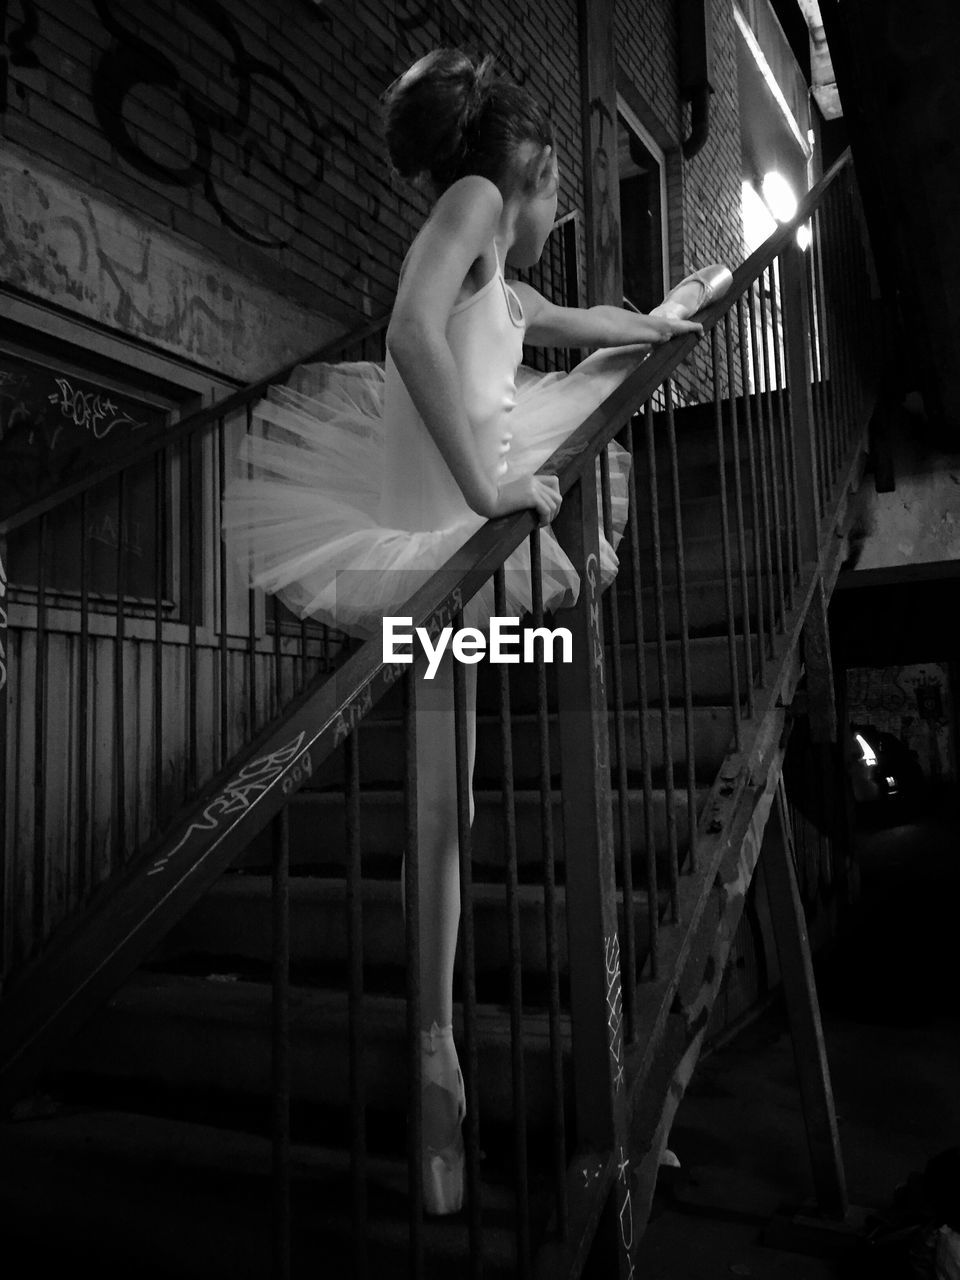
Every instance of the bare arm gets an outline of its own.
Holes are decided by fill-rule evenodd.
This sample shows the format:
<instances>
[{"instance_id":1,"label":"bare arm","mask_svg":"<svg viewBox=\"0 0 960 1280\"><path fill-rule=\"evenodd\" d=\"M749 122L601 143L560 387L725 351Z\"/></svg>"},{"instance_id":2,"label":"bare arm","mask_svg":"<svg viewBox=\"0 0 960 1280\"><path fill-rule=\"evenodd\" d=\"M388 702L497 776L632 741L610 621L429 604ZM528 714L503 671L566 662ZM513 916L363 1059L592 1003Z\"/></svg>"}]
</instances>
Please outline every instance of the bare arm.
<instances>
[{"instance_id":1,"label":"bare arm","mask_svg":"<svg viewBox=\"0 0 960 1280\"><path fill-rule=\"evenodd\" d=\"M530 286L518 282L511 284L522 304L526 321L526 339L533 345L606 347L642 343L661 344L681 333L702 333L702 325L693 321L646 315L612 306L600 305L585 309L560 306L551 303Z\"/></svg>"},{"instance_id":2,"label":"bare arm","mask_svg":"<svg viewBox=\"0 0 960 1280\"><path fill-rule=\"evenodd\" d=\"M559 487L555 477L526 475L499 486L482 464L464 404L459 373L445 334L448 318L471 267L492 244L502 209L502 197L494 184L481 177L469 176L458 181L442 196L409 251L387 333L387 347L418 412L473 512L491 518L534 507L543 523L552 519L560 505Z\"/></svg>"},{"instance_id":3,"label":"bare arm","mask_svg":"<svg viewBox=\"0 0 960 1280\"><path fill-rule=\"evenodd\" d=\"M492 241L502 207L502 197L493 182L473 176L456 183L442 196L409 252L387 334L387 346L409 394L470 507L479 514L491 516L497 500L497 485L483 469L465 410L459 374L446 337L446 324L462 285L475 261Z\"/></svg>"}]
</instances>

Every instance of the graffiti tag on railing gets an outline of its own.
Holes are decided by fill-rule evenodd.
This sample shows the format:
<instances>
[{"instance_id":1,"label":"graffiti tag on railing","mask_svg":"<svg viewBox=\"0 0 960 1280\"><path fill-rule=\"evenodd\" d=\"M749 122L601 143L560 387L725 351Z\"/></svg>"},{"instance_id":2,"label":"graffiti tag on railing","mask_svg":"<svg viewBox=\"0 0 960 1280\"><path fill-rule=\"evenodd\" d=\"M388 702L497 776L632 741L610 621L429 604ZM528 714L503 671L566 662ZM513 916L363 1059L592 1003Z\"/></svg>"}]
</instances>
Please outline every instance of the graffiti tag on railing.
<instances>
[{"instance_id":1,"label":"graffiti tag on railing","mask_svg":"<svg viewBox=\"0 0 960 1280\"><path fill-rule=\"evenodd\" d=\"M618 1091L624 1087L624 1069L622 1045L622 995L619 938L616 934L604 939L604 955L607 987L606 996L608 1015L609 1049L616 1070L614 1078L615 1086Z\"/></svg>"},{"instance_id":2,"label":"graffiti tag on railing","mask_svg":"<svg viewBox=\"0 0 960 1280\"><path fill-rule=\"evenodd\" d=\"M628 1265L627 1278L631 1280L635 1273L634 1263L631 1255L634 1242L634 1232L632 1210L632 1195L629 1174L629 1158L625 1156L623 1146L621 1145L618 1166L618 1184L621 1200L619 1215L619 1222L621 1239Z\"/></svg>"},{"instance_id":3,"label":"graffiti tag on railing","mask_svg":"<svg viewBox=\"0 0 960 1280\"><path fill-rule=\"evenodd\" d=\"M190 825L175 847L156 860L147 874L154 875L162 873L173 858L197 832L216 830L222 818L250 808L290 767L300 754L306 734L303 730L294 740L263 757L248 763L223 791L208 804L198 821ZM309 752L304 752L297 765L283 780L283 794L290 794L296 784L312 774L313 768Z\"/></svg>"},{"instance_id":4,"label":"graffiti tag on railing","mask_svg":"<svg viewBox=\"0 0 960 1280\"><path fill-rule=\"evenodd\" d=\"M6 596L7 579L5 566L0 555L0 691L4 690L7 680L6 655L6 649L5 645L7 629L7 616L5 604Z\"/></svg>"},{"instance_id":5,"label":"graffiti tag on railing","mask_svg":"<svg viewBox=\"0 0 960 1280\"><path fill-rule=\"evenodd\" d=\"M103 396L99 391L84 391L76 387L66 378L59 377L54 380L60 392L48 395L49 403L58 404L62 416L74 424L91 432L95 439L105 439L116 427L127 426L134 430L147 426L146 421L138 421L122 410L107 396Z\"/></svg>"},{"instance_id":6,"label":"graffiti tag on railing","mask_svg":"<svg viewBox=\"0 0 960 1280\"><path fill-rule=\"evenodd\" d=\"M601 691L604 687L604 663L602 637L600 619L599 566L598 556L592 553L587 557L586 568L586 574L590 588L589 616L594 653L594 664L598 673Z\"/></svg>"}]
</instances>

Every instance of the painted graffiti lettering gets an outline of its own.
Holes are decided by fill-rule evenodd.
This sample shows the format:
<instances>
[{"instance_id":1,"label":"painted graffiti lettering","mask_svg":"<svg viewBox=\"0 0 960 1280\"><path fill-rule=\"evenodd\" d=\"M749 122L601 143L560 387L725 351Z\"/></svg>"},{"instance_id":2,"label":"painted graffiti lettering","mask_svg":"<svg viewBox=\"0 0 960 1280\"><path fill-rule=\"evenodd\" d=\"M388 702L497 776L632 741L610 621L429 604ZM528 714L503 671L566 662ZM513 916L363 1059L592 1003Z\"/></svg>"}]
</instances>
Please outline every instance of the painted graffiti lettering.
<instances>
[{"instance_id":1,"label":"painted graffiti lettering","mask_svg":"<svg viewBox=\"0 0 960 1280\"><path fill-rule=\"evenodd\" d=\"M120 410L112 400L98 391L86 392L76 387L66 378L58 377L55 381L60 393L51 393L48 398L51 403L58 404L61 414L75 425L86 429L92 433L95 439L104 439L117 427L126 426L133 430L145 427L148 423L133 419L130 415Z\"/></svg>"},{"instance_id":2,"label":"painted graffiti lettering","mask_svg":"<svg viewBox=\"0 0 960 1280\"><path fill-rule=\"evenodd\" d=\"M334 745L338 746L349 736L368 712L372 709L373 701L372 686L367 686L356 697L338 716L334 734Z\"/></svg>"},{"instance_id":3,"label":"painted graffiti lettering","mask_svg":"<svg viewBox=\"0 0 960 1280\"><path fill-rule=\"evenodd\" d=\"M305 196L323 180L326 133L307 98L286 74L250 54L228 10L217 0L180 0L194 22L198 21L209 31L208 45L213 56L218 50L225 74L216 77L218 96L180 67L171 51L165 52L120 21L114 0L93 0L97 14L114 41L94 68L93 103L100 127L128 164L158 181L175 186L200 189L224 226L260 247L278 248L288 243L297 227L289 224L291 206L298 225ZM181 159L162 160L134 121L147 102L154 108L159 97L165 110L188 121ZM280 232L244 194L266 187L288 206ZM228 154L239 158L239 166L223 180L223 160ZM224 103L221 90L229 85L230 102ZM261 132L266 120L276 120L267 133Z\"/></svg>"},{"instance_id":4,"label":"painted graffiti lettering","mask_svg":"<svg viewBox=\"0 0 960 1280\"><path fill-rule=\"evenodd\" d=\"M620 1196L619 1222L621 1241L628 1263L627 1277L634 1277L635 1269L631 1254L634 1244L634 1228L632 1212L632 1194L629 1173L629 1158L625 1156L624 1149L621 1144L618 1166L618 1185Z\"/></svg>"},{"instance_id":5,"label":"painted graffiti lettering","mask_svg":"<svg viewBox=\"0 0 960 1280\"><path fill-rule=\"evenodd\" d=\"M106 512L102 517L93 521L87 536L88 540L99 542L111 548L117 548L121 541L116 519ZM143 558L144 552L143 540L144 530L143 522L136 520L124 520L122 532L122 546L125 551L138 558Z\"/></svg>"},{"instance_id":6,"label":"painted graffiti lettering","mask_svg":"<svg viewBox=\"0 0 960 1280\"><path fill-rule=\"evenodd\" d=\"M7 31L7 14L8 6L6 0L0 0L0 39L9 52L5 55L0 55L0 114L6 109L8 102L9 67L13 66L28 69L40 68L39 60L31 45L39 30L38 11L34 0L20 0L22 19L18 26L10 19L10 27Z\"/></svg>"},{"instance_id":7,"label":"painted graffiti lettering","mask_svg":"<svg viewBox=\"0 0 960 1280\"><path fill-rule=\"evenodd\" d=\"M604 957L606 981L606 1000L608 1011L608 1027L609 1049L615 1068L614 1080L617 1091L624 1087L623 1043L622 1030L623 1017L619 938L616 934L604 939Z\"/></svg>"},{"instance_id":8,"label":"painted graffiti lettering","mask_svg":"<svg viewBox=\"0 0 960 1280\"><path fill-rule=\"evenodd\" d=\"M154 862L147 874L154 875L162 873L169 863L197 831L216 831L222 818L250 808L280 777L289 772L289 778L284 780L283 791L288 795L295 784L312 774L312 762L308 751L300 756L306 732L301 732L294 740L269 754L245 765L223 791L207 805L198 821L190 825L176 846Z\"/></svg>"}]
</instances>

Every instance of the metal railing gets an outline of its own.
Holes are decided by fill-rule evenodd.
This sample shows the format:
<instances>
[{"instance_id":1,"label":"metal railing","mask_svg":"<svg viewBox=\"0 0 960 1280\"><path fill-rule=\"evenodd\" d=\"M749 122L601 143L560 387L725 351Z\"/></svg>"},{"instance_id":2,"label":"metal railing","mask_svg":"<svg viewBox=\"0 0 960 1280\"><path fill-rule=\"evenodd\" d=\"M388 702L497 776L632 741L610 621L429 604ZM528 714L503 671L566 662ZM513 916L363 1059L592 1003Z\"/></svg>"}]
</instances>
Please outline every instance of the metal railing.
<instances>
[{"instance_id":1,"label":"metal railing","mask_svg":"<svg viewBox=\"0 0 960 1280\"><path fill-rule=\"evenodd\" d=\"M462 903L462 996L456 1017L467 1086L467 1223L462 1252L474 1277L490 1262L524 1276L574 1274L593 1244L628 1259L634 1247L629 1116L669 999L674 938L684 921L685 888L744 778L715 771L731 752L745 758L776 693L776 672L796 633L836 498L851 478L873 397L869 277L851 165L844 159L803 202L794 224L783 227L736 272L730 295L704 315L712 379L701 404L676 405L673 374L697 342L690 336L651 352L542 468L558 475L565 502L554 529L581 576L580 601L554 618L572 631L575 661L549 671L539 650L531 668L500 671L488 696L499 787L478 797L478 818L470 825L465 679L457 663L454 704ZM151 848L90 926L100 941L93 972L78 977L68 941L57 958L56 1018L76 1025L271 823L274 920L275 1274L290 1274L291 1213L290 847L299 798L341 753L340 785L324 793L325 838L343 869L347 979L330 1032L330 1055L343 1055L346 1083L332 1104L350 1109L350 1211L330 1231L330 1253L361 1276L387 1248L367 1207L376 1179L364 1120L371 1105L405 1110L408 1118L406 1228L395 1271L421 1276L438 1234L422 1215L416 738L416 676L409 667L385 665L377 639L350 655L330 680L316 675ZM364 755L383 728L368 729L373 711L394 686L402 687L393 848L404 849L406 998L398 1007L395 1044L407 1043L405 1086L380 1068L367 971L364 882L371 864L373 811L364 801ZM498 608L505 602L504 560L527 539L533 573L535 625L542 622L538 534L530 514L487 523L405 608L416 626L462 625L466 603L492 576ZM55 1017L39 1017L27 979L12 990L0 1036L0 1073L22 1080L56 1036ZM631 454L629 517L619 576L601 595L599 532L612 533L613 504L606 447L615 437ZM492 944L486 906L494 883L506 909L507 984L495 1002L479 996ZM812 219L813 251L796 247L796 227ZM504 1195L513 1203L510 1231L502 1230ZM219 655L220 680L229 681L229 661ZM196 646L196 623L183 642Z\"/></svg>"}]
</instances>

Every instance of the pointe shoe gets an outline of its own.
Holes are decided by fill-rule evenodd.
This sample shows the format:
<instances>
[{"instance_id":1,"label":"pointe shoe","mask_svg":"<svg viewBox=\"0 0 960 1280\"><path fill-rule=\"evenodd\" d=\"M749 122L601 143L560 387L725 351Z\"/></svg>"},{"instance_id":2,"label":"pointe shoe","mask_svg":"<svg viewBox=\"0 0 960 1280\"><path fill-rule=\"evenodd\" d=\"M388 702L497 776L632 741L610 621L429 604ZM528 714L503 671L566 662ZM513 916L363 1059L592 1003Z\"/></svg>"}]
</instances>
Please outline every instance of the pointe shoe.
<instances>
[{"instance_id":1,"label":"pointe shoe","mask_svg":"<svg viewBox=\"0 0 960 1280\"><path fill-rule=\"evenodd\" d=\"M724 264L712 264L687 276L667 294L662 302L651 311L651 315L680 319L686 319L726 294L732 283L732 274Z\"/></svg>"},{"instance_id":2,"label":"pointe shoe","mask_svg":"<svg viewBox=\"0 0 960 1280\"><path fill-rule=\"evenodd\" d=\"M462 1124L466 1111L464 1086L452 1034L452 1025L441 1029L435 1021L429 1032L421 1031L422 1097L427 1105L431 1089L449 1096L438 1099L447 1110L456 1109L448 1140L441 1146L431 1145L424 1141L422 1160L424 1207L426 1212L437 1215L446 1215L458 1212L463 1206L465 1157Z\"/></svg>"}]
</instances>

